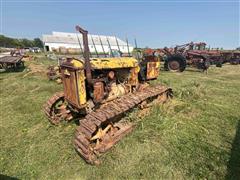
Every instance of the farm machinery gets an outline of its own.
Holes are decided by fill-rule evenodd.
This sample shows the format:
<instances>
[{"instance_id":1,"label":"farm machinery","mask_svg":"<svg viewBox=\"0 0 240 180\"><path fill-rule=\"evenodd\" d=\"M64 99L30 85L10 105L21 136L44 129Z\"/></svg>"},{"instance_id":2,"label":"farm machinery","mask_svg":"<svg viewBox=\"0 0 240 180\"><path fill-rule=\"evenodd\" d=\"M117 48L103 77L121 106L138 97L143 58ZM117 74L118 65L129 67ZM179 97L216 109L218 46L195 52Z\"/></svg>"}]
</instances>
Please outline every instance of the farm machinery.
<instances>
[{"instance_id":1,"label":"farm machinery","mask_svg":"<svg viewBox=\"0 0 240 180\"><path fill-rule=\"evenodd\" d=\"M156 79L158 77L160 68L160 62L158 58L150 56L149 58L143 59L141 63L136 59L132 57L114 57L90 58L90 53L88 45L88 32L77 25L76 30L82 34L83 40L83 59L71 58L67 58L60 66L61 75L64 91L56 93L48 100L44 106L44 111L51 123L56 125L63 121L79 120L79 125L76 130L73 142L76 152L87 162L93 164L99 164L98 157L107 151L133 129L133 124L122 120L123 115L136 107L144 107L150 103L156 102L163 103L172 95L172 89L161 85L150 85L149 81Z\"/></svg>"},{"instance_id":2,"label":"farm machinery","mask_svg":"<svg viewBox=\"0 0 240 180\"><path fill-rule=\"evenodd\" d=\"M224 63L228 62L229 63L233 65L235 65L240 64L240 50L221 50L221 54L224 60Z\"/></svg>"},{"instance_id":3,"label":"farm machinery","mask_svg":"<svg viewBox=\"0 0 240 180\"><path fill-rule=\"evenodd\" d=\"M60 66L56 66L52 65L48 67L48 71L47 74L48 79L52 81L57 81L55 82L60 83L63 81L61 81Z\"/></svg>"},{"instance_id":4,"label":"farm machinery","mask_svg":"<svg viewBox=\"0 0 240 180\"><path fill-rule=\"evenodd\" d=\"M206 43L202 42L197 43L189 42L191 43L184 44L171 49L165 47L164 49L160 50L162 53L166 55L165 62L164 66L166 70L176 71L180 71L180 72L184 71L187 65L193 66L199 68L197 69L207 70L210 65L215 65L218 67L222 67L222 64L226 63L235 64L239 64L240 62L240 51L234 50L221 50L217 49L213 50L206 48Z\"/></svg>"},{"instance_id":5,"label":"farm machinery","mask_svg":"<svg viewBox=\"0 0 240 180\"><path fill-rule=\"evenodd\" d=\"M23 56L3 56L5 57L1 57L0 60L0 69L6 69L4 70L14 69L12 70L17 71L19 69L24 68Z\"/></svg>"},{"instance_id":6,"label":"farm machinery","mask_svg":"<svg viewBox=\"0 0 240 180\"><path fill-rule=\"evenodd\" d=\"M219 52L213 51L209 51L205 49L206 44L202 42L198 43L195 43L191 42L186 44L177 46L172 49L166 48L166 47L162 50L166 56L164 63L164 67L166 70L177 71L181 72L184 71L187 65L195 67L202 70L207 70L211 63L212 62L216 62L220 60L221 56Z\"/></svg>"},{"instance_id":7,"label":"farm machinery","mask_svg":"<svg viewBox=\"0 0 240 180\"><path fill-rule=\"evenodd\" d=\"M144 50L145 54L149 54L158 53L159 56L161 56L164 62L164 68L165 70L176 71L181 72L185 70L187 66L191 66L195 67L204 71L208 69L210 65L214 64L218 67L221 67L223 63L227 62L232 58L238 55L236 54L238 53L230 53L231 57L229 57L229 52L225 52L218 50L210 50L206 48L206 43L202 42L196 43L191 42L189 43L175 46L174 48L168 48L166 47L162 49L148 49Z\"/></svg>"}]
</instances>

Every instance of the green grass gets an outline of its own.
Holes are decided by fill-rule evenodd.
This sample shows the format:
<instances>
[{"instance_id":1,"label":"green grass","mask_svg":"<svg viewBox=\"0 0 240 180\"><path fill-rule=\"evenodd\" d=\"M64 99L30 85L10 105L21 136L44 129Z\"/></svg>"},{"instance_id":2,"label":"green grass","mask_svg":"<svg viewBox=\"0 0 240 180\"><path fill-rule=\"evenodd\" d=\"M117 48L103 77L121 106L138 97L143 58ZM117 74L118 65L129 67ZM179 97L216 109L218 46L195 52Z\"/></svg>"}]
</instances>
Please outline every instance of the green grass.
<instances>
[{"instance_id":1,"label":"green grass","mask_svg":"<svg viewBox=\"0 0 240 180\"><path fill-rule=\"evenodd\" d=\"M174 96L173 100L164 105L156 105L151 108L150 114L139 118L139 110L135 110L125 118L136 123L136 129L101 158L101 166L92 166L85 163L77 154L72 145L73 134L76 127L75 123L64 123L57 127L50 125L42 111L42 105L54 92L62 90L62 86L48 81L45 73L28 74L27 68L22 72L0 73L1 126L0 173L5 175L22 179L160 179L236 179L240 177L240 93L240 66L226 65L222 68L211 67L208 74L201 73L193 69L180 73L162 72L157 81L165 84L173 88ZM51 62L39 57L33 61L25 64L40 64L46 68Z\"/></svg>"}]
</instances>

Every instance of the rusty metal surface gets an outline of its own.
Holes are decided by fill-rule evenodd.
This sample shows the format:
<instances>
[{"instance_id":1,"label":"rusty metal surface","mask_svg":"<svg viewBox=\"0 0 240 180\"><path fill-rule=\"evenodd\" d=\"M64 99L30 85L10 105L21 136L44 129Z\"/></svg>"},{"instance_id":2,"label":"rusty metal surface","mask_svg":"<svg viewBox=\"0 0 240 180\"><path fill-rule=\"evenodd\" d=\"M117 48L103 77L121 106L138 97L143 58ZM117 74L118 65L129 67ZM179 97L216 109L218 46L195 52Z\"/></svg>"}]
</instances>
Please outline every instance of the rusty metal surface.
<instances>
[{"instance_id":1,"label":"rusty metal surface","mask_svg":"<svg viewBox=\"0 0 240 180\"><path fill-rule=\"evenodd\" d=\"M17 70L19 68L24 67L24 62L22 61L23 57L24 56L3 56L5 57L1 57L0 60L0 68L3 69L7 70L11 68L14 68L12 69Z\"/></svg>"},{"instance_id":2,"label":"rusty metal surface","mask_svg":"<svg viewBox=\"0 0 240 180\"><path fill-rule=\"evenodd\" d=\"M59 80L57 79L61 80L60 68L57 66L49 66L48 69L47 75L49 80Z\"/></svg>"},{"instance_id":3,"label":"rusty metal surface","mask_svg":"<svg viewBox=\"0 0 240 180\"><path fill-rule=\"evenodd\" d=\"M96 82L95 84L94 82L93 94L94 100L93 98L94 102L98 103L102 101L104 98L104 83L102 82Z\"/></svg>"},{"instance_id":4,"label":"rusty metal surface","mask_svg":"<svg viewBox=\"0 0 240 180\"><path fill-rule=\"evenodd\" d=\"M147 80L156 79L159 75L160 63L158 62L148 62L147 65Z\"/></svg>"},{"instance_id":5,"label":"rusty metal surface","mask_svg":"<svg viewBox=\"0 0 240 180\"><path fill-rule=\"evenodd\" d=\"M131 109L135 107L145 100L151 99L154 97L160 97L161 102L165 102L172 92L170 88L167 88L161 85L158 85L154 87L147 87L138 91L123 96L110 102L105 104L98 109L86 115L84 119L80 120L80 126L76 130L76 131L73 143L76 150L83 159L87 162L92 164L96 164L99 162L98 159L99 156L104 153L120 140L120 139L132 130L132 124L124 124L119 122L114 124L114 119L122 115ZM100 141L92 141L92 139L96 134L99 128L105 127L110 124L113 124L113 130L107 131L105 136L100 139Z\"/></svg>"},{"instance_id":6,"label":"rusty metal surface","mask_svg":"<svg viewBox=\"0 0 240 180\"><path fill-rule=\"evenodd\" d=\"M93 84L92 77L91 67L90 58L90 52L88 44L88 31L87 31L83 29L79 26L76 26L76 30L81 33L83 37L83 41L84 55L85 64L86 76L88 84L91 85Z\"/></svg>"},{"instance_id":7,"label":"rusty metal surface","mask_svg":"<svg viewBox=\"0 0 240 180\"><path fill-rule=\"evenodd\" d=\"M180 67L180 63L177 61L171 61L169 64L169 68L173 70L178 70Z\"/></svg>"},{"instance_id":8,"label":"rusty metal surface","mask_svg":"<svg viewBox=\"0 0 240 180\"><path fill-rule=\"evenodd\" d=\"M17 63L22 60L23 56L5 56L0 58L0 63L6 63L13 64Z\"/></svg>"},{"instance_id":9,"label":"rusty metal surface","mask_svg":"<svg viewBox=\"0 0 240 180\"><path fill-rule=\"evenodd\" d=\"M235 65L240 64L240 51L238 50L222 50L220 51L222 58L223 56L224 62L225 63L229 62L231 64Z\"/></svg>"},{"instance_id":10,"label":"rusty metal surface","mask_svg":"<svg viewBox=\"0 0 240 180\"><path fill-rule=\"evenodd\" d=\"M185 66L187 65L195 67L199 69L206 70L207 70L210 64L222 64L226 62L229 62L231 54L227 53L226 54L224 58L224 53L221 53L221 50L215 49L217 50L211 50L207 48L206 47L206 43L202 42L191 42L182 45L178 45L173 48L168 48L166 47L162 49L150 49L146 50L146 54L150 54L155 51L156 52L162 57L166 56L165 62L164 66L166 70L170 70L177 71L181 72L185 70ZM170 59L172 62L167 61ZM178 56L178 59L174 58ZM179 57L182 56L181 60ZM183 62L183 58L185 59Z\"/></svg>"},{"instance_id":11,"label":"rusty metal surface","mask_svg":"<svg viewBox=\"0 0 240 180\"><path fill-rule=\"evenodd\" d=\"M61 72L62 79L64 90L65 95L65 99L66 99L72 104L76 107L80 107L79 96L78 91L79 89L78 84L76 71L71 69L62 69Z\"/></svg>"},{"instance_id":12,"label":"rusty metal surface","mask_svg":"<svg viewBox=\"0 0 240 180\"><path fill-rule=\"evenodd\" d=\"M71 111L67 109L66 105L64 103L64 93L62 92L57 92L59 93L55 93L46 103L43 107L44 112L48 118L51 123L55 125L59 123L59 122L64 119L69 120L73 119L72 118Z\"/></svg>"}]
</instances>

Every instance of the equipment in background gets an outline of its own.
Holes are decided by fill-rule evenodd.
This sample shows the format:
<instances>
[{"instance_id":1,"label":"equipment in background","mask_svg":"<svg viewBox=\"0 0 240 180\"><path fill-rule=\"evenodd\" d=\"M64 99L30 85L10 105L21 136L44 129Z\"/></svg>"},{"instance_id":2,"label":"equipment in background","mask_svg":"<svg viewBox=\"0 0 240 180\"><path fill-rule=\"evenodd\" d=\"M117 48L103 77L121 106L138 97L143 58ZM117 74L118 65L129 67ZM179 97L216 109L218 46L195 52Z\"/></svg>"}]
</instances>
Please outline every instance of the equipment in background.
<instances>
[{"instance_id":1,"label":"equipment in background","mask_svg":"<svg viewBox=\"0 0 240 180\"><path fill-rule=\"evenodd\" d=\"M145 52L150 53L157 52L161 58L164 62L164 69L167 70L177 72L183 72L186 68L187 66L191 66L201 70L206 71L213 62L221 64L222 60L221 54L217 52L213 51L206 50L206 44L202 42L198 43L195 43L191 42L189 43L175 46L174 48L168 48L166 47L162 49L149 49L145 50Z\"/></svg>"},{"instance_id":2,"label":"equipment in background","mask_svg":"<svg viewBox=\"0 0 240 180\"><path fill-rule=\"evenodd\" d=\"M49 80L54 81L55 81L59 84L62 83L60 71L60 66L52 66L54 65L50 66L49 65L47 75Z\"/></svg>"},{"instance_id":3,"label":"equipment in background","mask_svg":"<svg viewBox=\"0 0 240 180\"><path fill-rule=\"evenodd\" d=\"M0 69L9 70L9 69L13 69L15 71L20 70L18 69L24 68L24 61L22 60L23 58L23 56L3 56L5 57L1 57L0 60Z\"/></svg>"},{"instance_id":4,"label":"equipment in background","mask_svg":"<svg viewBox=\"0 0 240 180\"><path fill-rule=\"evenodd\" d=\"M240 64L240 50L220 50L221 56L223 57L224 61L224 63L229 63L233 65L237 65Z\"/></svg>"},{"instance_id":5,"label":"equipment in background","mask_svg":"<svg viewBox=\"0 0 240 180\"><path fill-rule=\"evenodd\" d=\"M211 58L218 58L217 54L210 56L209 53L202 51L203 47L205 47L206 43L195 43L191 42L186 44L177 46L172 49L164 48L163 51L166 55L164 63L164 66L165 70L175 71L179 71L180 72L184 71L187 65L195 67L200 70L205 71L209 68Z\"/></svg>"}]
</instances>

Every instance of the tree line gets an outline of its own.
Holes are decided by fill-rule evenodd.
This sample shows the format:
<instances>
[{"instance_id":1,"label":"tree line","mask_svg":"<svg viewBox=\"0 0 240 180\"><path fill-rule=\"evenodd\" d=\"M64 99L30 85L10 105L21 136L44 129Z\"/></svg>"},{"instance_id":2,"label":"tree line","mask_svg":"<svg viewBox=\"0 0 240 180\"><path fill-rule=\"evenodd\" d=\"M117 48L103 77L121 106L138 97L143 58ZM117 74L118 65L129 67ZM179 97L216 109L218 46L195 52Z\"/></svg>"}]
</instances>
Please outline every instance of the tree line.
<instances>
[{"instance_id":1,"label":"tree line","mask_svg":"<svg viewBox=\"0 0 240 180\"><path fill-rule=\"evenodd\" d=\"M11 48L17 48L32 47L36 47L43 48L43 43L40 38L34 38L33 40L25 39L27 38L20 39L7 37L3 35L0 35L0 47Z\"/></svg>"}]
</instances>

